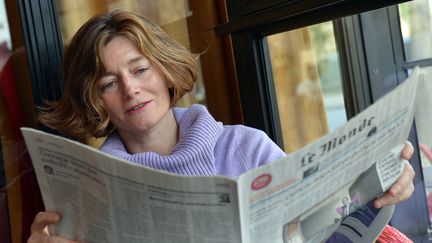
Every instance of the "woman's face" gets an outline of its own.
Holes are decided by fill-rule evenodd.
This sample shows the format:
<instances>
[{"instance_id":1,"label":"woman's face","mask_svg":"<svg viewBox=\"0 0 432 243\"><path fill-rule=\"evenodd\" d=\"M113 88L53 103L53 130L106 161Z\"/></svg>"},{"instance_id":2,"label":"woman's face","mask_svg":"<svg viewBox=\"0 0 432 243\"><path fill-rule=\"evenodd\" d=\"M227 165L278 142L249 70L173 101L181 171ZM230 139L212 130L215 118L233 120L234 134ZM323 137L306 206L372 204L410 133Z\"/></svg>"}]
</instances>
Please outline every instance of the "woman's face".
<instances>
[{"instance_id":1,"label":"woman's face","mask_svg":"<svg viewBox=\"0 0 432 243\"><path fill-rule=\"evenodd\" d=\"M108 113L112 122L120 133L128 133L131 135L138 135L154 127L163 120L170 109L170 98L167 85L163 75L155 65L154 65L142 54L134 43L125 37L118 36L113 39L105 46L100 50L101 60L106 72L97 84L104 108Z\"/></svg>"}]
</instances>

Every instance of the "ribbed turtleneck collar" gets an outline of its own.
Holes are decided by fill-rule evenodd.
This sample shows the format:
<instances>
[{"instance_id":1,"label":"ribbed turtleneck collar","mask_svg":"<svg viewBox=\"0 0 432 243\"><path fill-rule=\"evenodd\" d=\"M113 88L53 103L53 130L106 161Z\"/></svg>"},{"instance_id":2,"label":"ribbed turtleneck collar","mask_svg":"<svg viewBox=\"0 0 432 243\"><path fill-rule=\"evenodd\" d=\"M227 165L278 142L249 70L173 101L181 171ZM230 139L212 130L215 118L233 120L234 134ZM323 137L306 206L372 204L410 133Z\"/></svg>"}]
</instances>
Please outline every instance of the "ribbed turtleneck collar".
<instances>
[{"instance_id":1,"label":"ribbed turtleneck collar","mask_svg":"<svg viewBox=\"0 0 432 243\"><path fill-rule=\"evenodd\" d=\"M179 127L179 141L169 155L163 155L153 152L146 152L134 154L129 154L126 150L118 134L115 132L110 135L100 149L105 152L117 157L139 164L153 168L162 170L178 174L189 175L214 175L216 172L214 154L214 148L223 129L222 123L215 121L204 106L200 105L194 105L189 108L173 108L174 115Z\"/></svg>"}]
</instances>

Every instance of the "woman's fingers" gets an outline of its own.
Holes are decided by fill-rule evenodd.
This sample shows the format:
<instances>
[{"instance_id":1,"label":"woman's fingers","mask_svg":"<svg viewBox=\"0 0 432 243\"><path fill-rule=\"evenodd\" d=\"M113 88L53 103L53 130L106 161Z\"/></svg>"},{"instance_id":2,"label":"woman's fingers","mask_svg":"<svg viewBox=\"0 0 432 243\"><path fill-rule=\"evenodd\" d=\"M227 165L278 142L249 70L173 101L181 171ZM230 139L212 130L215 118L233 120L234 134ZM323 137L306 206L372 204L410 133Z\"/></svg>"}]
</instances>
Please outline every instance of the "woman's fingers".
<instances>
[{"instance_id":1,"label":"woman's fingers","mask_svg":"<svg viewBox=\"0 0 432 243\"><path fill-rule=\"evenodd\" d=\"M398 203L407 199L411 196L414 191L413 179L415 175L415 173L412 167L406 159L404 162L404 169L402 174L395 184L382 196L374 201L374 205L376 208L380 208L384 206Z\"/></svg>"},{"instance_id":2,"label":"woman's fingers","mask_svg":"<svg viewBox=\"0 0 432 243\"><path fill-rule=\"evenodd\" d=\"M51 224L55 224L59 222L61 217L58 213L52 212L39 212L36 216L32 225L31 226L31 234L27 242L28 243L77 243L79 242L68 240L58 236L53 235L49 235L47 226Z\"/></svg>"},{"instance_id":3,"label":"woman's fingers","mask_svg":"<svg viewBox=\"0 0 432 243\"><path fill-rule=\"evenodd\" d=\"M407 160L411 159L412 156L414 152L414 148L410 141L406 141L405 144L404 149L403 147L402 153L401 155L402 159Z\"/></svg>"},{"instance_id":4,"label":"woman's fingers","mask_svg":"<svg viewBox=\"0 0 432 243\"><path fill-rule=\"evenodd\" d=\"M58 223L60 219L60 215L56 213L52 212L39 212L36 216L31 227L31 232L41 232L47 233L43 230L50 224L53 224Z\"/></svg>"},{"instance_id":5,"label":"woman's fingers","mask_svg":"<svg viewBox=\"0 0 432 243\"><path fill-rule=\"evenodd\" d=\"M38 233L32 233L30 237L27 242L28 243L79 243L75 241L71 241L58 236L55 236L41 235Z\"/></svg>"}]
</instances>

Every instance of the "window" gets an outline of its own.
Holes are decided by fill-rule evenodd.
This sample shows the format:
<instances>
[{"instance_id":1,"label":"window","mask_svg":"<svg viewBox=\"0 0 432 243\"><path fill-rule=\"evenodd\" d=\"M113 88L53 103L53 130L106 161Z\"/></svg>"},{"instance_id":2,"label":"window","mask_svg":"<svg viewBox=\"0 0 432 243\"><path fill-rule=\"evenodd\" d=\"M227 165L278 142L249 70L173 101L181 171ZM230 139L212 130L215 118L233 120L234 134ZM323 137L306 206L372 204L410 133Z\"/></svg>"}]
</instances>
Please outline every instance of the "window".
<instances>
[{"instance_id":1,"label":"window","mask_svg":"<svg viewBox=\"0 0 432 243\"><path fill-rule=\"evenodd\" d=\"M17 3L13 1L0 1L0 117L0 238L0 242L20 242L24 241L22 237L28 235L33 216L44 208L39 195L39 191L30 159L26 154L23 138L19 129L23 126L35 126L34 102L27 58L27 52L22 35L23 31L17 9Z\"/></svg>"},{"instance_id":2,"label":"window","mask_svg":"<svg viewBox=\"0 0 432 243\"><path fill-rule=\"evenodd\" d=\"M407 61L412 61L432 58L432 10L432 2L428 1L413 1L399 5L400 20L400 24L403 40L405 54Z\"/></svg>"},{"instance_id":3,"label":"window","mask_svg":"<svg viewBox=\"0 0 432 243\"><path fill-rule=\"evenodd\" d=\"M427 67L432 67L432 2L428 1L412 1L398 6L400 15L400 26L403 39L404 52L406 57L406 65L411 72L412 67L419 65ZM429 220L432 220L432 208L428 205L432 205L432 145L431 128L431 124L427 124L425 118L432 115L431 107L426 107L427 99L431 99L431 97L424 97L419 105L420 115L416 117L416 123L417 127L420 153L424 178L428 209Z\"/></svg>"},{"instance_id":4,"label":"window","mask_svg":"<svg viewBox=\"0 0 432 243\"><path fill-rule=\"evenodd\" d=\"M346 117L338 57L333 29L332 22L325 22L320 24L280 33L266 37L268 44L276 96L285 152L292 152L333 130L346 122Z\"/></svg>"}]
</instances>

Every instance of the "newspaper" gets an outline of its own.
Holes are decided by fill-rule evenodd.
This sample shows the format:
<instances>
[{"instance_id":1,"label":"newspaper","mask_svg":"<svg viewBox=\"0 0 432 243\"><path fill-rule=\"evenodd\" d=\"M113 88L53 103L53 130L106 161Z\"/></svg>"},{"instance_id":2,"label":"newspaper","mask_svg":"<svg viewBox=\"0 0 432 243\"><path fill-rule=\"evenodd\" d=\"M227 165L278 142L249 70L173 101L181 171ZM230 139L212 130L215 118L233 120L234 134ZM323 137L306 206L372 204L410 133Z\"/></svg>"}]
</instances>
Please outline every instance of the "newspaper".
<instances>
[{"instance_id":1,"label":"newspaper","mask_svg":"<svg viewBox=\"0 0 432 243\"><path fill-rule=\"evenodd\" d=\"M402 173L403 165L400 155L413 121L417 98L422 90L423 75L421 70L416 70L413 75L388 94L349 121L342 127L286 157L233 178L218 176L181 176L133 164L111 156L77 142L29 128L22 128L25 139L34 167L47 211L61 212L62 219L59 224L51 226L50 232L71 239L87 242L113 242L202 243L321 242L333 237L344 237L355 242L371 242L377 237L392 215L393 207L386 207L381 210L373 208L370 202L389 188Z\"/></svg>"}]
</instances>

